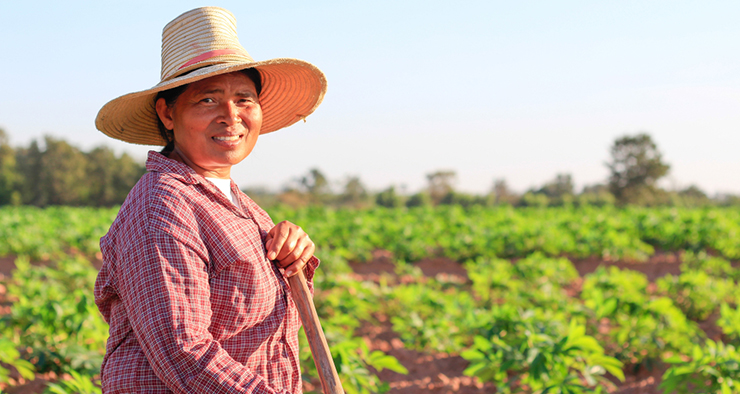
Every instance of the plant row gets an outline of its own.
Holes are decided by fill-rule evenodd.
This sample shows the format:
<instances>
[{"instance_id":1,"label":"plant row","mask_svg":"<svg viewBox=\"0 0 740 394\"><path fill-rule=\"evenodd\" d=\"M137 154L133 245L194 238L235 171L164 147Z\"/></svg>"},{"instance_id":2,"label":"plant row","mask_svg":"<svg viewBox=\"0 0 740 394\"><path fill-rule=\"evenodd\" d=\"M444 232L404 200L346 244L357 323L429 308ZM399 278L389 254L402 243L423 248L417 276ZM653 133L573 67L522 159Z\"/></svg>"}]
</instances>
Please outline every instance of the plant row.
<instances>
[{"instance_id":1,"label":"plant row","mask_svg":"<svg viewBox=\"0 0 740 394\"><path fill-rule=\"evenodd\" d=\"M635 208L619 209L612 207L549 208L476 207L466 209L456 206L443 206L434 208L393 209L379 208L359 210L312 207L296 210L284 207L273 208L270 212L274 220L290 220L304 227L318 246L334 251L350 261L368 261L373 251L379 249L389 250L399 261L415 261L432 256L444 255L460 262L478 258L516 258L539 252L549 256L568 256L576 258L598 257L608 260L646 260L656 249L673 251L684 250L695 251L710 250L730 259L740 259L740 208ZM30 255L33 260L61 256L70 251L79 251L90 257L99 251L98 241L115 217L116 209L5 207L0 209L0 255Z\"/></svg>"}]
</instances>

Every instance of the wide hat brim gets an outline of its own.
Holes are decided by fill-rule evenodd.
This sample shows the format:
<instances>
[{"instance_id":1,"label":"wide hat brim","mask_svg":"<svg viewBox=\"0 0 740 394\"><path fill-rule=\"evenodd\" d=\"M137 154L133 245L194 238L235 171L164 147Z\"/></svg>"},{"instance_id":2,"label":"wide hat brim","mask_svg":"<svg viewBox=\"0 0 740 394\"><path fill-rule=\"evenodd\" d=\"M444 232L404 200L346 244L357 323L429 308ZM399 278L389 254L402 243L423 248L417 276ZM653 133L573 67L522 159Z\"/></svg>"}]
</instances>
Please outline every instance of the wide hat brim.
<instances>
[{"instance_id":1,"label":"wide hat brim","mask_svg":"<svg viewBox=\"0 0 740 394\"><path fill-rule=\"evenodd\" d=\"M210 65L194 70L182 76L162 82L150 89L129 94L116 98L102 107L96 118L96 127L106 135L129 143L147 145L165 145L166 141L160 135L155 104L156 93L214 76L251 68L256 68L260 72L262 87L259 99L263 114L263 119L260 134L266 134L291 125L313 113L322 101L327 89L327 82L323 72L313 65L302 60L287 58L278 58L259 62L228 62Z\"/></svg>"}]
</instances>

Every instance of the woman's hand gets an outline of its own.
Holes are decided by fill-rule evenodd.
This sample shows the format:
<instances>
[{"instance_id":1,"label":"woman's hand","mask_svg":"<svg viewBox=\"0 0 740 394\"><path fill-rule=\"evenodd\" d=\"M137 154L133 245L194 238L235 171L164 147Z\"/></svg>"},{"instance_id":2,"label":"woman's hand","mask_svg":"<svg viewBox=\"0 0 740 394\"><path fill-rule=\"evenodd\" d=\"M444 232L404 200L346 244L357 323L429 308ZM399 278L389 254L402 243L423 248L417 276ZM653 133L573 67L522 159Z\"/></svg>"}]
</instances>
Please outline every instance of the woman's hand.
<instances>
[{"instance_id":1,"label":"woman's hand","mask_svg":"<svg viewBox=\"0 0 740 394\"><path fill-rule=\"evenodd\" d=\"M271 229L267 235L266 243L267 255L268 259L277 262L279 266L285 268L285 275L288 277L295 275L301 270L313 255L315 251L315 246L307 234L298 226L287 221L284 221L279 223Z\"/></svg>"}]
</instances>

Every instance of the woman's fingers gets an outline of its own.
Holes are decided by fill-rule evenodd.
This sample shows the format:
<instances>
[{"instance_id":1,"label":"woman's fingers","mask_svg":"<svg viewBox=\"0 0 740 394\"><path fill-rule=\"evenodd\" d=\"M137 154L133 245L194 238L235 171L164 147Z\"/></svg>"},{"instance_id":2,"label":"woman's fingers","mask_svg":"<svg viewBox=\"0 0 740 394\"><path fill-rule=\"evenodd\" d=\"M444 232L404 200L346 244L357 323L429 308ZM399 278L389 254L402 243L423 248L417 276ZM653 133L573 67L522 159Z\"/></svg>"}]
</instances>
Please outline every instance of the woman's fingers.
<instances>
[{"instance_id":1,"label":"woman's fingers","mask_svg":"<svg viewBox=\"0 0 740 394\"><path fill-rule=\"evenodd\" d=\"M279 223L270 230L266 244L268 260L280 260L281 256L280 255L284 246L288 240L291 234L291 227L298 227L289 222L285 221Z\"/></svg>"},{"instance_id":2,"label":"woman's fingers","mask_svg":"<svg viewBox=\"0 0 740 394\"><path fill-rule=\"evenodd\" d=\"M285 221L275 226L268 234L266 245L268 259L276 261L278 265L286 269L286 276L292 276L302 269L312 256L315 250L315 246L306 233L298 226L289 222Z\"/></svg>"},{"instance_id":3,"label":"woman's fingers","mask_svg":"<svg viewBox=\"0 0 740 394\"><path fill-rule=\"evenodd\" d=\"M307 263L313 255L315 250L315 246L312 241L308 240L309 244L304 248L301 253L296 259L286 270L286 276L290 277L298 273Z\"/></svg>"}]
</instances>

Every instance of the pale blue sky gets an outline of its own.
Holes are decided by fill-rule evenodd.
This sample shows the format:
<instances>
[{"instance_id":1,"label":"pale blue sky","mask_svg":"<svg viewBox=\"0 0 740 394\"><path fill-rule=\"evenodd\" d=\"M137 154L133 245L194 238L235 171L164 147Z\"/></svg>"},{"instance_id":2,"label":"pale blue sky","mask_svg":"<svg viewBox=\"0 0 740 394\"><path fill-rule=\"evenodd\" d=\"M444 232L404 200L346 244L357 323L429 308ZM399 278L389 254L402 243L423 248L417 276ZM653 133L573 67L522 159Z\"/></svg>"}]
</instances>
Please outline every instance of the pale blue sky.
<instances>
[{"instance_id":1,"label":"pale blue sky","mask_svg":"<svg viewBox=\"0 0 740 394\"><path fill-rule=\"evenodd\" d=\"M16 146L47 134L61 137L86 150L103 143L143 160L148 148L115 141L94 130L94 117L103 104L118 96L154 86L159 80L161 28L185 10L204 5L222 6L236 15L241 42L254 58L293 57L311 61L326 73L330 88L322 105L307 121L261 138L253 154L232 171L232 177L242 187L261 185L276 189L315 166L335 182L356 174L374 191L394 183L412 193L425 185L425 174L442 168L458 171L458 189L479 193L488 192L495 178L505 178L518 192L541 184L561 173L571 173L579 186L605 180L609 145L620 135L649 131L672 168L665 186L681 188L695 183L708 192L740 192L740 1L509 1L445 2L436 1L272 2L224 1L209 3L182 1L128 1L0 2L0 123Z\"/></svg>"}]
</instances>

